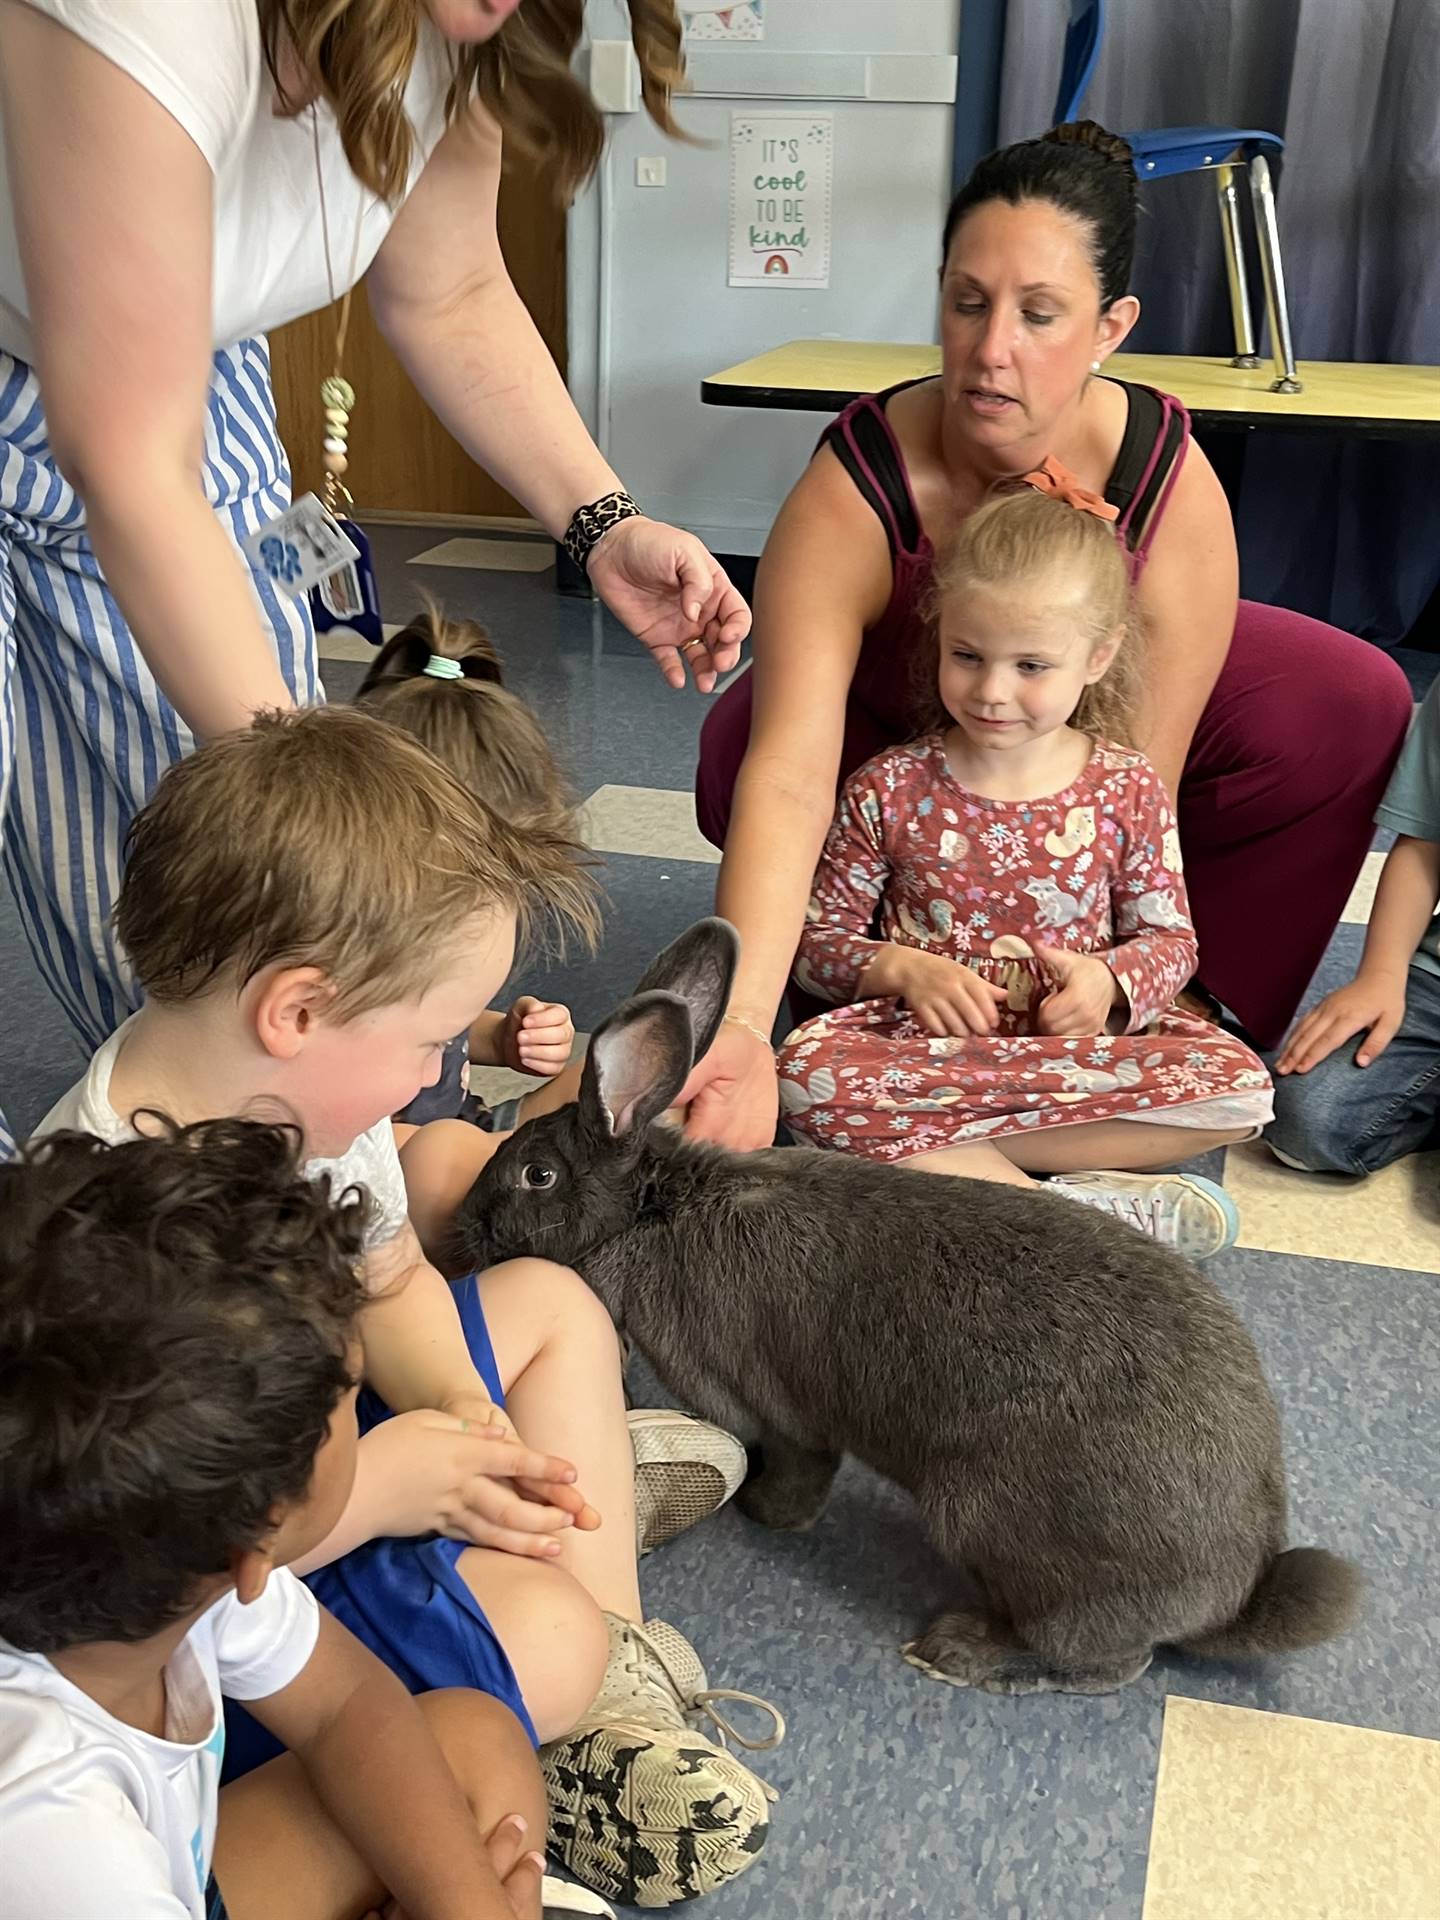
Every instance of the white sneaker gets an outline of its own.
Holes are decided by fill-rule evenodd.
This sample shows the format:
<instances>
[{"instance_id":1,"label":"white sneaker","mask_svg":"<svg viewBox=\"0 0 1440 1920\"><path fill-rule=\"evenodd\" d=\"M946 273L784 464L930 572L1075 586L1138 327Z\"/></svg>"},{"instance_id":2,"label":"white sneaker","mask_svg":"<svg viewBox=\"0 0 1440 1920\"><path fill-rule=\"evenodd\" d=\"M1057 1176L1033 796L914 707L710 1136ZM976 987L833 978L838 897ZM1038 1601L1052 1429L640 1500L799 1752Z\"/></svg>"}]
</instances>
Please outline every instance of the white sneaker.
<instances>
[{"instance_id":1,"label":"white sneaker","mask_svg":"<svg viewBox=\"0 0 1440 1920\"><path fill-rule=\"evenodd\" d=\"M672 1410L633 1410L627 1415L635 1461L636 1538L638 1555L645 1555L718 1510L733 1496L747 1475L746 1450L736 1438L719 1427Z\"/></svg>"},{"instance_id":2,"label":"white sneaker","mask_svg":"<svg viewBox=\"0 0 1440 1920\"><path fill-rule=\"evenodd\" d=\"M676 1629L657 1619L640 1625L606 1614L611 1652L599 1694L584 1718L568 1735L541 1748L539 1756L550 1802L550 1848L568 1871L598 1893L627 1905L661 1909L695 1898L731 1880L754 1863L768 1837L769 1803L778 1796L720 1743L695 1730L694 1721L705 1718L719 1736L756 1751L777 1746L786 1731L780 1711L757 1696L710 1687L695 1649ZM732 1701L762 1711L773 1721L771 1733L749 1738L719 1708Z\"/></svg>"},{"instance_id":3,"label":"white sneaker","mask_svg":"<svg viewBox=\"0 0 1440 1920\"><path fill-rule=\"evenodd\" d=\"M575 1883L562 1881L555 1876L545 1875L542 1881L542 1920L552 1920L552 1916L575 1914L602 1916L606 1920L616 1920L614 1909L598 1895Z\"/></svg>"},{"instance_id":4,"label":"white sneaker","mask_svg":"<svg viewBox=\"0 0 1440 1920\"><path fill-rule=\"evenodd\" d=\"M1046 1182L1047 1188L1114 1216L1191 1259L1204 1260L1231 1247L1238 1237L1239 1217L1234 1201L1219 1184L1198 1176L1105 1173L1060 1175Z\"/></svg>"}]
</instances>

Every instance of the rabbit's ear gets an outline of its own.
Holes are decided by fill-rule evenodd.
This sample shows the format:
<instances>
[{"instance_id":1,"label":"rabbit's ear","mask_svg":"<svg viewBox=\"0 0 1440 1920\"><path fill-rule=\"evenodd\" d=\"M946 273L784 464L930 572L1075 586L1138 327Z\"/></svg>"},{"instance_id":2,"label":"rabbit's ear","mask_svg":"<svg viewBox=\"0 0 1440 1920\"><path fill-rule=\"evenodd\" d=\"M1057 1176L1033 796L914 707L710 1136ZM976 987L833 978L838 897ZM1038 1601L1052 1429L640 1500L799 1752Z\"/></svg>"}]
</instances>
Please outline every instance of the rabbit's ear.
<instances>
[{"instance_id":1,"label":"rabbit's ear","mask_svg":"<svg viewBox=\"0 0 1440 1920\"><path fill-rule=\"evenodd\" d=\"M716 916L696 923L667 947L652 964L637 987L637 994L660 990L680 997L687 1005L691 1018L695 1059L700 1059L710 1050L726 1009L740 951L739 935L730 923Z\"/></svg>"},{"instance_id":2,"label":"rabbit's ear","mask_svg":"<svg viewBox=\"0 0 1440 1920\"><path fill-rule=\"evenodd\" d=\"M693 1055L690 1017L684 1002L674 995L655 992L631 998L596 1030L589 1045L578 1101L580 1122L594 1138L618 1139L639 1133L673 1103L691 1070Z\"/></svg>"}]
</instances>

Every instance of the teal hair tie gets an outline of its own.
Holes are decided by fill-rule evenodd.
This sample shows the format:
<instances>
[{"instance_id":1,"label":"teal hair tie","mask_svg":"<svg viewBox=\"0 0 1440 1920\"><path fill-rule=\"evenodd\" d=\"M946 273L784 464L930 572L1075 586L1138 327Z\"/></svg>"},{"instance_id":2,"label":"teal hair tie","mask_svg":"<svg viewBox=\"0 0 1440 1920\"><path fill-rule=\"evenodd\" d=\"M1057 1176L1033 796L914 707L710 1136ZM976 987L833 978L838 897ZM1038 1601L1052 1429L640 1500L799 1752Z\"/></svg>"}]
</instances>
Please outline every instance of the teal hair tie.
<instances>
[{"instance_id":1,"label":"teal hair tie","mask_svg":"<svg viewBox=\"0 0 1440 1920\"><path fill-rule=\"evenodd\" d=\"M457 680L463 678L463 667L460 661L432 654L423 670L425 675L444 680Z\"/></svg>"}]
</instances>

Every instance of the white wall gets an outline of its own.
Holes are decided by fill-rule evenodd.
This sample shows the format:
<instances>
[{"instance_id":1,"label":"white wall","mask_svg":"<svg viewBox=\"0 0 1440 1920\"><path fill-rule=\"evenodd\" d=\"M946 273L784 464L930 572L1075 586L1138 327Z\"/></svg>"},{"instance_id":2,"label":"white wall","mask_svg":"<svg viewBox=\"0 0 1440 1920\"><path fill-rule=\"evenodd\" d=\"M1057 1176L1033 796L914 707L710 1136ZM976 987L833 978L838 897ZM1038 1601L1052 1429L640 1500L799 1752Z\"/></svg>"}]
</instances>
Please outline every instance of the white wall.
<instances>
[{"instance_id":1,"label":"white wall","mask_svg":"<svg viewBox=\"0 0 1440 1920\"><path fill-rule=\"evenodd\" d=\"M802 99L686 98L676 115L707 147L667 142L644 114L612 115L604 176L575 203L569 230L570 388L617 471L648 511L694 530L719 551L758 552L779 504L810 453L824 417L703 407L698 394L702 377L792 338L934 340L939 229L951 187L952 111L949 105L828 99L807 87L833 85L822 60L785 83L808 88ZM740 104L783 111L823 106L835 119L831 285L827 290L727 287L730 114ZM931 84L957 46L959 0L770 0L764 46L725 48L728 66L768 53L929 55L904 68ZM656 189L635 185L636 158L664 154L669 185ZM612 0L591 7L593 37L623 36L622 16ZM696 78L708 49L695 49Z\"/></svg>"}]
</instances>

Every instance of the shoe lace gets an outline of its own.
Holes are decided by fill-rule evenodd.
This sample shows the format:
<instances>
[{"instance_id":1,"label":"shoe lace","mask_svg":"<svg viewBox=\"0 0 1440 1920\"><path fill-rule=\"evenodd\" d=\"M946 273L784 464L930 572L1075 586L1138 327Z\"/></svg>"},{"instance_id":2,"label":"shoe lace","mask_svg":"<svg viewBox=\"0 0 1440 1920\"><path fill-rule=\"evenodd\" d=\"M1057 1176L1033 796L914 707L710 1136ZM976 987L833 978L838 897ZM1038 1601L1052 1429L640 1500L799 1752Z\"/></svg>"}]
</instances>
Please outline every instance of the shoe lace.
<instances>
[{"instance_id":1,"label":"shoe lace","mask_svg":"<svg viewBox=\"0 0 1440 1920\"><path fill-rule=\"evenodd\" d=\"M761 1696L741 1690L722 1688L690 1689L683 1683L663 1645L641 1623L628 1622L625 1637L625 1668L640 1685L653 1684L654 1674L645 1656L662 1670L674 1696L684 1712L703 1716L712 1724L722 1748L731 1741L748 1752L771 1751L782 1743L786 1733L786 1723L782 1710ZM748 1735L718 1708L720 1702L741 1704L769 1716L772 1725L769 1733L760 1737ZM772 1802L779 1797L763 1779L761 1785Z\"/></svg>"},{"instance_id":2,"label":"shoe lace","mask_svg":"<svg viewBox=\"0 0 1440 1920\"><path fill-rule=\"evenodd\" d=\"M1122 1193L1117 1193L1114 1197L1111 1208L1115 1215L1142 1231L1153 1232L1160 1220L1161 1210L1157 1194L1144 1196Z\"/></svg>"}]
</instances>

